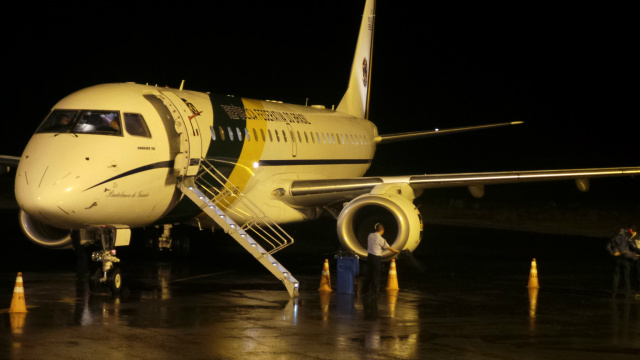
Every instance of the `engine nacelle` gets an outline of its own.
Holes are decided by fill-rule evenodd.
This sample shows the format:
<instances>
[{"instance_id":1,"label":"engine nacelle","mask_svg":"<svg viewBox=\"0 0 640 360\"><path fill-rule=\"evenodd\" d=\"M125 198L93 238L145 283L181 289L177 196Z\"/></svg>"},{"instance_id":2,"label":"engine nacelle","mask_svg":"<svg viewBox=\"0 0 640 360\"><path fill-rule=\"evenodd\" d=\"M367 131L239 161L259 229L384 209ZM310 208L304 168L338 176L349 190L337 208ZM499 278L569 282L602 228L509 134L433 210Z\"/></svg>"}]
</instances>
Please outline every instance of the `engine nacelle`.
<instances>
[{"instance_id":1,"label":"engine nacelle","mask_svg":"<svg viewBox=\"0 0 640 360\"><path fill-rule=\"evenodd\" d=\"M344 207L338 219L337 230L339 239L343 247L355 253L361 257L367 257L367 240L369 233L374 232L375 223L382 223L385 227L385 231L383 236L392 247L398 250L407 250L412 251L416 249L422 237L423 225L421 214L414 204L399 192L397 193L367 194L354 199ZM382 255L383 260L395 256L389 251L384 251Z\"/></svg>"},{"instance_id":2,"label":"engine nacelle","mask_svg":"<svg viewBox=\"0 0 640 360\"><path fill-rule=\"evenodd\" d=\"M19 218L22 230L28 239L41 246L53 249L64 249L71 248L71 230L61 229L43 223L37 220L22 210L20 210Z\"/></svg>"}]
</instances>

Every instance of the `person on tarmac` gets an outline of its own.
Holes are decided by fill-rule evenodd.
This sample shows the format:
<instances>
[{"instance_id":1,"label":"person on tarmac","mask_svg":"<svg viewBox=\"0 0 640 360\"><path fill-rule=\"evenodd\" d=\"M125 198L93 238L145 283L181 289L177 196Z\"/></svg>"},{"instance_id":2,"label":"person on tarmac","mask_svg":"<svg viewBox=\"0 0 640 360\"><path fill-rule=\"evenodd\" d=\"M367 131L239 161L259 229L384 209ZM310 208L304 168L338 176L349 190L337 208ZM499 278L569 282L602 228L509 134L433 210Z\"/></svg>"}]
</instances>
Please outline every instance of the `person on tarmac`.
<instances>
[{"instance_id":1,"label":"person on tarmac","mask_svg":"<svg viewBox=\"0 0 640 360\"><path fill-rule=\"evenodd\" d=\"M634 279L634 285L635 293L640 294L640 259L637 258L640 257L640 237L637 233L637 229L635 225L629 227L629 246L630 250L636 257L630 264L630 270L632 275Z\"/></svg>"},{"instance_id":2,"label":"person on tarmac","mask_svg":"<svg viewBox=\"0 0 640 360\"><path fill-rule=\"evenodd\" d=\"M612 255L613 259L612 286L612 297L615 298L617 293L618 284L620 279L620 272L622 272L625 290L625 296L629 298L630 292L630 269L632 261L637 260L639 255L634 254L629 247L629 240L631 236L628 227L621 227L618 231L611 239L607 245L608 252Z\"/></svg>"},{"instance_id":3,"label":"person on tarmac","mask_svg":"<svg viewBox=\"0 0 640 360\"><path fill-rule=\"evenodd\" d=\"M375 226L375 232L370 233L368 236L368 254L367 261L369 266L368 277L368 291L370 295L376 295L378 291L381 271L381 256L383 250L389 250L397 254L401 252L390 246L382 236L384 233L385 228L382 224L378 223Z\"/></svg>"}]
</instances>

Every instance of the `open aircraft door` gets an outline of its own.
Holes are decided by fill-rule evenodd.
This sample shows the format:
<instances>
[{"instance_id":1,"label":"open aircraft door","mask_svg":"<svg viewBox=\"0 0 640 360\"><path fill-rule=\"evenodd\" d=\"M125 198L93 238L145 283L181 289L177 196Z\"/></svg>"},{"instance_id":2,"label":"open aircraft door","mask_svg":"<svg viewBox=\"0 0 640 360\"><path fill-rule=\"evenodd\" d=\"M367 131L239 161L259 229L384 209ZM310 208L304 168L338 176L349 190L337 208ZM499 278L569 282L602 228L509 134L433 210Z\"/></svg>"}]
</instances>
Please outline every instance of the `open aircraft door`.
<instances>
[{"instance_id":1,"label":"open aircraft door","mask_svg":"<svg viewBox=\"0 0 640 360\"><path fill-rule=\"evenodd\" d=\"M153 91L153 94L161 100L169 111L175 122L175 128L180 137L180 153L177 154L175 159L174 168L178 177L193 176L197 175L200 165L202 154L202 144L199 126L196 118L198 114L195 110L190 108L186 102L173 92L167 91Z\"/></svg>"},{"instance_id":2,"label":"open aircraft door","mask_svg":"<svg viewBox=\"0 0 640 360\"><path fill-rule=\"evenodd\" d=\"M288 123L286 123L287 128L289 132L291 138L292 148L292 157L296 157L297 155L297 142L292 126Z\"/></svg>"}]
</instances>

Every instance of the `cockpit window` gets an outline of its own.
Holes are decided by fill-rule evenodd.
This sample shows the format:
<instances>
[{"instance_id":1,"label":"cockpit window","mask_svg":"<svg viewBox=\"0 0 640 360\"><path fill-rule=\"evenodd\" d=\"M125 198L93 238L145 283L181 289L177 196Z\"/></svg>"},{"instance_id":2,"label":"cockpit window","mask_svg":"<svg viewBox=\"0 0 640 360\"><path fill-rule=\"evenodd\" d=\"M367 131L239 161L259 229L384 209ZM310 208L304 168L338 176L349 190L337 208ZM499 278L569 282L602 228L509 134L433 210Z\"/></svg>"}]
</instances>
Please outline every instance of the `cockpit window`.
<instances>
[{"instance_id":1,"label":"cockpit window","mask_svg":"<svg viewBox=\"0 0 640 360\"><path fill-rule=\"evenodd\" d=\"M121 135L121 130L119 112L115 111L92 111L82 110L79 115L73 133L98 134Z\"/></svg>"},{"instance_id":2,"label":"cockpit window","mask_svg":"<svg viewBox=\"0 0 640 360\"><path fill-rule=\"evenodd\" d=\"M120 116L118 111L90 110L53 110L41 125L36 133L66 133L71 132L77 134L92 134L121 135Z\"/></svg>"},{"instance_id":3,"label":"cockpit window","mask_svg":"<svg viewBox=\"0 0 640 360\"><path fill-rule=\"evenodd\" d=\"M150 138L151 136L145 121L141 114L128 113L124 113L124 117L125 127L128 134L135 136L147 137Z\"/></svg>"},{"instance_id":4,"label":"cockpit window","mask_svg":"<svg viewBox=\"0 0 640 360\"><path fill-rule=\"evenodd\" d=\"M69 132L71 129L71 123L74 119L78 111L70 110L54 110L45 120L40 126L36 132L37 133L42 133L55 132L53 133Z\"/></svg>"}]
</instances>

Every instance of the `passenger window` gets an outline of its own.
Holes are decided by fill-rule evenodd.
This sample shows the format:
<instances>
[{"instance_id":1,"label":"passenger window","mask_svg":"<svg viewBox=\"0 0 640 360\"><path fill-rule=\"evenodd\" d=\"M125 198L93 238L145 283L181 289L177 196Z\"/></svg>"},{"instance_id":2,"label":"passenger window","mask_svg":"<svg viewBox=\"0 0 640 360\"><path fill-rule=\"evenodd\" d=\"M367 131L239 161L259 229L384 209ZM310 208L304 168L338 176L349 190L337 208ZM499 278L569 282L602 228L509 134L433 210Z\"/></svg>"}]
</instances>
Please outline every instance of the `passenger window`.
<instances>
[{"instance_id":1,"label":"passenger window","mask_svg":"<svg viewBox=\"0 0 640 360\"><path fill-rule=\"evenodd\" d=\"M277 130L274 130L276 136L277 142L280 142L280 139L279 134Z\"/></svg>"},{"instance_id":2,"label":"passenger window","mask_svg":"<svg viewBox=\"0 0 640 360\"><path fill-rule=\"evenodd\" d=\"M260 131L263 142L267 142L266 141L265 135L263 129L260 129Z\"/></svg>"},{"instance_id":3,"label":"passenger window","mask_svg":"<svg viewBox=\"0 0 640 360\"><path fill-rule=\"evenodd\" d=\"M241 130L237 127L236 128L236 132L238 136L238 140L241 141L242 141L242 134Z\"/></svg>"},{"instance_id":4,"label":"passenger window","mask_svg":"<svg viewBox=\"0 0 640 360\"><path fill-rule=\"evenodd\" d=\"M245 132L245 137L246 141L250 141L250 139L249 132L247 128L244 128Z\"/></svg>"},{"instance_id":5,"label":"passenger window","mask_svg":"<svg viewBox=\"0 0 640 360\"><path fill-rule=\"evenodd\" d=\"M282 130L282 134L283 136L284 142L287 142L287 139L285 130Z\"/></svg>"},{"instance_id":6,"label":"passenger window","mask_svg":"<svg viewBox=\"0 0 640 360\"><path fill-rule=\"evenodd\" d=\"M302 143L301 136L299 131L297 131L298 139L300 143Z\"/></svg>"},{"instance_id":7,"label":"passenger window","mask_svg":"<svg viewBox=\"0 0 640 360\"><path fill-rule=\"evenodd\" d=\"M231 127L226 128L228 129L228 132L230 141L234 141L233 131L232 131Z\"/></svg>"},{"instance_id":8,"label":"passenger window","mask_svg":"<svg viewBox=\"0 0 640 360\"><path fill-rule=\"evenodd\" d=\"M211 135L212 140L215 141L216 141L216 135L215 131L211 125L210 129Z\"/></svg>"},{"instance_id":9,"label":"passenger window","mask_svg":"<svg viewBox=\"0 0 640 360\"><path fill-rule=\"evenodd\" d=\"M304 135L305 137L306 143L309 143L309 139L307 135L306 131L304 131Z\"/></svg>"},{"instance_id":10,"label":"passenger window","mask_svg":"<svg viewBox=\"0 0 640 360\"><path fill-rule=\"evenodd\" d=\"M220 125L219 127L219 131L220 137L222 141L225 141L225 134L223 129Z\"/></svg>"},{"instance_id":11,"label":"passenger window","mask_svg":"<svg viewBox=\"0 0 640 360\"><path fill-rule=\"evenodd\" d=\"M141 114L128 113L124 113L124 117L125 127L127 133L133 136L138 136L150 138L151 136L145 121Z\"/></svg>"},{"instance_id":12,"label":"passenger window","mask_svg":"<svg viewBox=\"0 0 640 360\"><path fill-rule=\"evenodd\" d=\"M272 134L270 129L268 129L268 134L270 142L273 142L273 139Z\"/></svg>"},{"instance_id":13,"label":"passenger window","mask_svg":"<svg viewBox=\"0 0 640 360\"><path fill-rule=\"evenodd\" d=\"M252 129L253 133L254 139L256 141L258 141L258 138L255 128Z\"/></svg>"}]
</instances>

